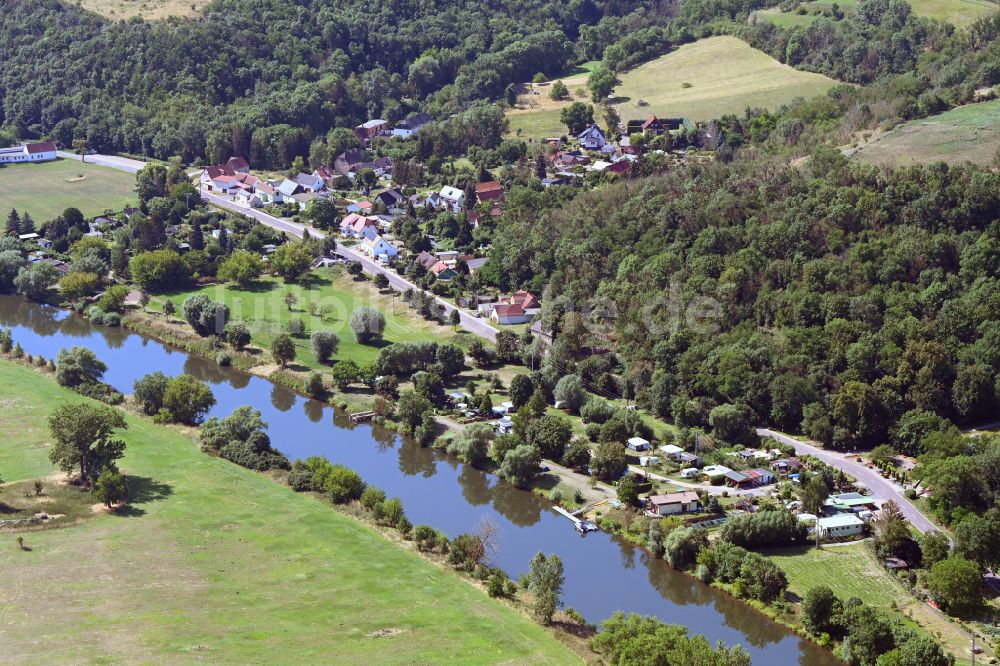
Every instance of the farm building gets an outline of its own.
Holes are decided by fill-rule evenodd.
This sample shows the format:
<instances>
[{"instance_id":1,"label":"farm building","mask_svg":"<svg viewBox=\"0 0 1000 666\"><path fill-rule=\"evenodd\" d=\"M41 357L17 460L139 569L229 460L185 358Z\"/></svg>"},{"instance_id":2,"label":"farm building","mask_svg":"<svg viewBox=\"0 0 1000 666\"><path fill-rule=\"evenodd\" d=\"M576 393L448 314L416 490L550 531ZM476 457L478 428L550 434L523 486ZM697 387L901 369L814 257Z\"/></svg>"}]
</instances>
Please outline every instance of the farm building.
<instances>
[{"instance_id":1,"label":"farm building","mask_svg":"<svg viewBox=\"0 0 1000 666\"><path fill-rule=\"evenodd\" d=\"M855 516L847 514L842 514L835 516L820 518L816 521L816 528L820 538L838 538L861 535L864 529L864 521Z\"/></svg>"},{"instance_id":2,"label":"farm building","mask_svg":"<svg viewBox=\"0 0 1000 666\"><path fill-rule=\"evenodd\" d=\"M0 148L0 163L38 162L51 161L57 159L56 146L55 142L43 142L22 145L4 148Z\"/></svg>"}]
</instances>

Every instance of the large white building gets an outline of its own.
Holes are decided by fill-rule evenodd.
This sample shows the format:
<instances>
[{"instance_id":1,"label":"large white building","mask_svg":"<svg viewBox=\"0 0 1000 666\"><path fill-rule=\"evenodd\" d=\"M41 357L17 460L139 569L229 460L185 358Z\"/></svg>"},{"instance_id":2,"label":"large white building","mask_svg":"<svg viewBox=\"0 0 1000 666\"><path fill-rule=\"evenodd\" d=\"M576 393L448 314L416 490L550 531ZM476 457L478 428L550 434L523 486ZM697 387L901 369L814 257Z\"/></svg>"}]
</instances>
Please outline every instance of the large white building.
<instances>
[{"instance_id":1,"label":"large white building","mask_svg":"<svg viewBox=\"0 0 1000 666\"><path fill-rule=\"evenodd\" d=\"M54 142L43 142L3 148L0 148L0 163L43 162L57 159L56 146Z\"/></svg>"}]
</instances>

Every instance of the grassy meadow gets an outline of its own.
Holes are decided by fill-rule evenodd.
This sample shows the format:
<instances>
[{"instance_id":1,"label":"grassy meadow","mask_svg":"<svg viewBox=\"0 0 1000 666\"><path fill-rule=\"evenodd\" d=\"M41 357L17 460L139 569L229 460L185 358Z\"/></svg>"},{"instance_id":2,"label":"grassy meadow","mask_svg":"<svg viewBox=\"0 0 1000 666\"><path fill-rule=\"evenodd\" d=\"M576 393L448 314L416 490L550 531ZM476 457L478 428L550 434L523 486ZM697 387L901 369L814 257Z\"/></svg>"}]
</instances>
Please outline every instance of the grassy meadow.
<instances>
[{"instance_id":1,"label":"grassy meadow","mask_svg":"<svg viewBox=\"0 0 1000 666\"><path fill-rule=\"evenodd\" d=\"M951 164L959 164L967 161L982 165L991 165L997 157L1000 144L1000 99L958 107L940 114L902 124L860 148L854 155L856 159L883 165L906 166L942 161Z\"/></svg>"},{"instance_id":2,"label":"grassy meadow","mask_svg":"<svg viewBox=\"0 0 1000 666\"><path fill-rule=\"evenodd\" d=\"M907 0L917 15L949 22L960 28L967 27L979 18L991 13L998 11L998 4L989 0Z\"/></svg>"},{"instance_id":3,"label":"grassy meadow","mask_svg":"<svg viewBox=\"0 0 1000 666\"><path fill-rule=\"evenodd\" d=\"M614 90L621 119L645 118L652 114L668 117L682 116L694 121L716 118L728 113L742 113L747 106L773 108L799 97L812 97L823 93L837 82L820 74L799 71L781 63L737 38L728 36L717 36L686 44L672 52L620 75L620 85ZM638 106L639 99L645 101L649 106Z\"/></svg>"},{"instance_id":4,"label":"grassy meadow","mask_svg":"<svg viewBox=\"0 0 1000 666\"><path fill-rule=\"evenodd\" d=\"M494 663L568 664L580 661L545 630L450 572L436 566L309 496L300 495L264 476L202 453L187 434L130 415L124 437L128 448L120 467L129 476L133 503L119 515L98 514L74 527L23 532L27 550L18 550L11 532L1 532L0 562L7 584L0 586L0 638L6 663L32 664L79 663L447 663L477 664ZM21 366L0 360L0 399L6 407L0 415L0 467L6 482L55 473L47 458L45 418L55 405L85 400L47 377Z\"/></svg>"},{"instance_id":5,"label":"grassy meadow","mask_svg":"<svg viewBox=\"0 0 1000 666\"><path fill-rule=\"evenodd\" d=\"M813 586L828 585L842 601L853 596L881 611L895 616L911 627L917 627L932 635L957 657L957 664L969 664L968 652L969 640L964 631L940 612L919 601L912 595L880 565L864 542L820 548L792 548L765 552L784 571L789 582L789 592L801 598Z\"/></svg>"},{"instance_id":6,"label":"grassy meadow","mask_svg":"<svg viewBox=\"0 0 1000 666\"><path fill-rule=\"evenodd\" d=\"M306 283L286 284L278 278L267 277L245 289L233 283L200 287L155 298L150 304L150 309L161 311L165 300L171 300L176 307L176 317L181 318L183 300L192 294L202 293L229 306L232 320L244 322L252 333L252 347L268 350L275 335L287 331L291 319L301 318L305 325L305 335L294 338L296 346L295 364L316 368L322 367L314 358L309 337L313 331L323 329L333 331L340 339L339 351L333 356L334 360L352 360L361 365L374 360L381 346L392 343L431 340L439 342L462 342L463 337L450 326L433 323L416 314L401 298L379 292L368 279L355 279L339 266L312 271ZM365 306L382 311L386 320L383 345L364 345L357 343L348 322L354 309ZM289 293L298 300L290 309L284 300Z\"/></svg>"},{"instance_id":7,"label":"grassy meadow","mask_svg":"<svg viewBox=\"0 0 1000 666\"><path fill-rule=\"evenodd\" d=\"M134 175L106 167L61 158L54 161L34 164L10 164L0 168L0 210L5 215L12 207L20 212L28 212L36 222L47 221L60 215L66 208L75 207L81 210L85 216L96 216L108 210L119 211L128 205L137 203Z\"/></svg>"}]
</instances>

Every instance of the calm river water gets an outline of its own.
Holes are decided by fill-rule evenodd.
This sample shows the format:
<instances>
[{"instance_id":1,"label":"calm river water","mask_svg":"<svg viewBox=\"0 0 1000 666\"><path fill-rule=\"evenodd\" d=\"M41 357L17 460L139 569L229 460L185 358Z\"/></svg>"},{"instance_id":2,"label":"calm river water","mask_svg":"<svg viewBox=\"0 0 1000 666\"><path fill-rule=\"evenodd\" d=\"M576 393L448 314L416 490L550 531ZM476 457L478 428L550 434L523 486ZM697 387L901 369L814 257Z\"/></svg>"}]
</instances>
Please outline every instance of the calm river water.
<instances>
[{"instance_id":1,"label":"calm river water","mask_svg":"<svg viewBox=\"0 0 1000 666\"><path fill-rule=\"evenodd\" d=\"M433 450L422 448L394 433L366 425L352 426L346 417L325 404L302 397L267 380L220 366L125 330L99 327L76 315L9 296L0 296L0 326L11 328L15 339L29 353L54 359L61 348L77 345L90 347L109 368L104 380L128 394L136 378L158 369L171 376L186 373L210 384L218 402L210 415L223 417L242 405L251 405L262 413L274 446L293 459L319 454L357 470L365 480L400 498L413 524L427 523L452 535L472 530L483 516L490 516L501 528L496 563L515 578L525 571L530 558L539 551L558 553L565 564L566 581L563 602L579 610L590 622L598 622L619 609L652 615L728 645L741 644L751 653L755 664L822 666L840 664L829 652L799 638L737 600L671 568L634 545L600 531L580 537L567 519L554 512L544 500Z\"/></svg>"}]
</instances>

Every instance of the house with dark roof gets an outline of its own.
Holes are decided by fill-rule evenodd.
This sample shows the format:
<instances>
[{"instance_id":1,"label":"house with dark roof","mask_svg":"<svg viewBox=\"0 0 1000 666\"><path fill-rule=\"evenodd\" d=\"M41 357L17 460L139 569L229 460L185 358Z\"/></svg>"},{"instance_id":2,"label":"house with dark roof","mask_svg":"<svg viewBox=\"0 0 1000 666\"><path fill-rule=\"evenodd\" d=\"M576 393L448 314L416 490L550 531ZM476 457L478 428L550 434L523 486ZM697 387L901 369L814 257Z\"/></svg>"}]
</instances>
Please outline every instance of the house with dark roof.
<instances>
[{"instance_id":1,"label":"house with dark roof","mask_svg":"<svg viewBox=\"0 0 1000 666\"><path fill-rule=\"evenodd\" d=\"M414 260L421 265L429 272L433 274L438 280L445 281L452 280L455 276L454 270L436 256L426 251L422 251Z\"/></svg>"},{"instance_id":2,"label":"house with dark roof","mask_svg":"<svg viewBox=\"0 0 1000 666\"><path fill-rule=\"evenodd\" d=\"M590 150L600 150L607 144L606 136L602 130L595 124L591 124L590 126L578 134L577 137L582 148Z\"/></svg>"},{"instance_id":3,"label":"house with dark roof","mask_svg":"<svg viewBox=\"0 0 1000 666\"><path fill-rule=\"evenodd\" d=\"M375 195L375 199L385 205L388 210L405 208L407 198L397 186L383 191Z\"/></svg>"},{"instance_id":4,"label":"house with dark roof","mask_svg":"<svg viewBox=\"0 0 1000 666\"><path fill-rule=\"evenodd\" d=\"M419 112L412 115L396 124L392 131L392 135L407 138L412 136L419 132L420 128L433 120L430 115L422 112Z\"/></svg>"}]
</instances>

